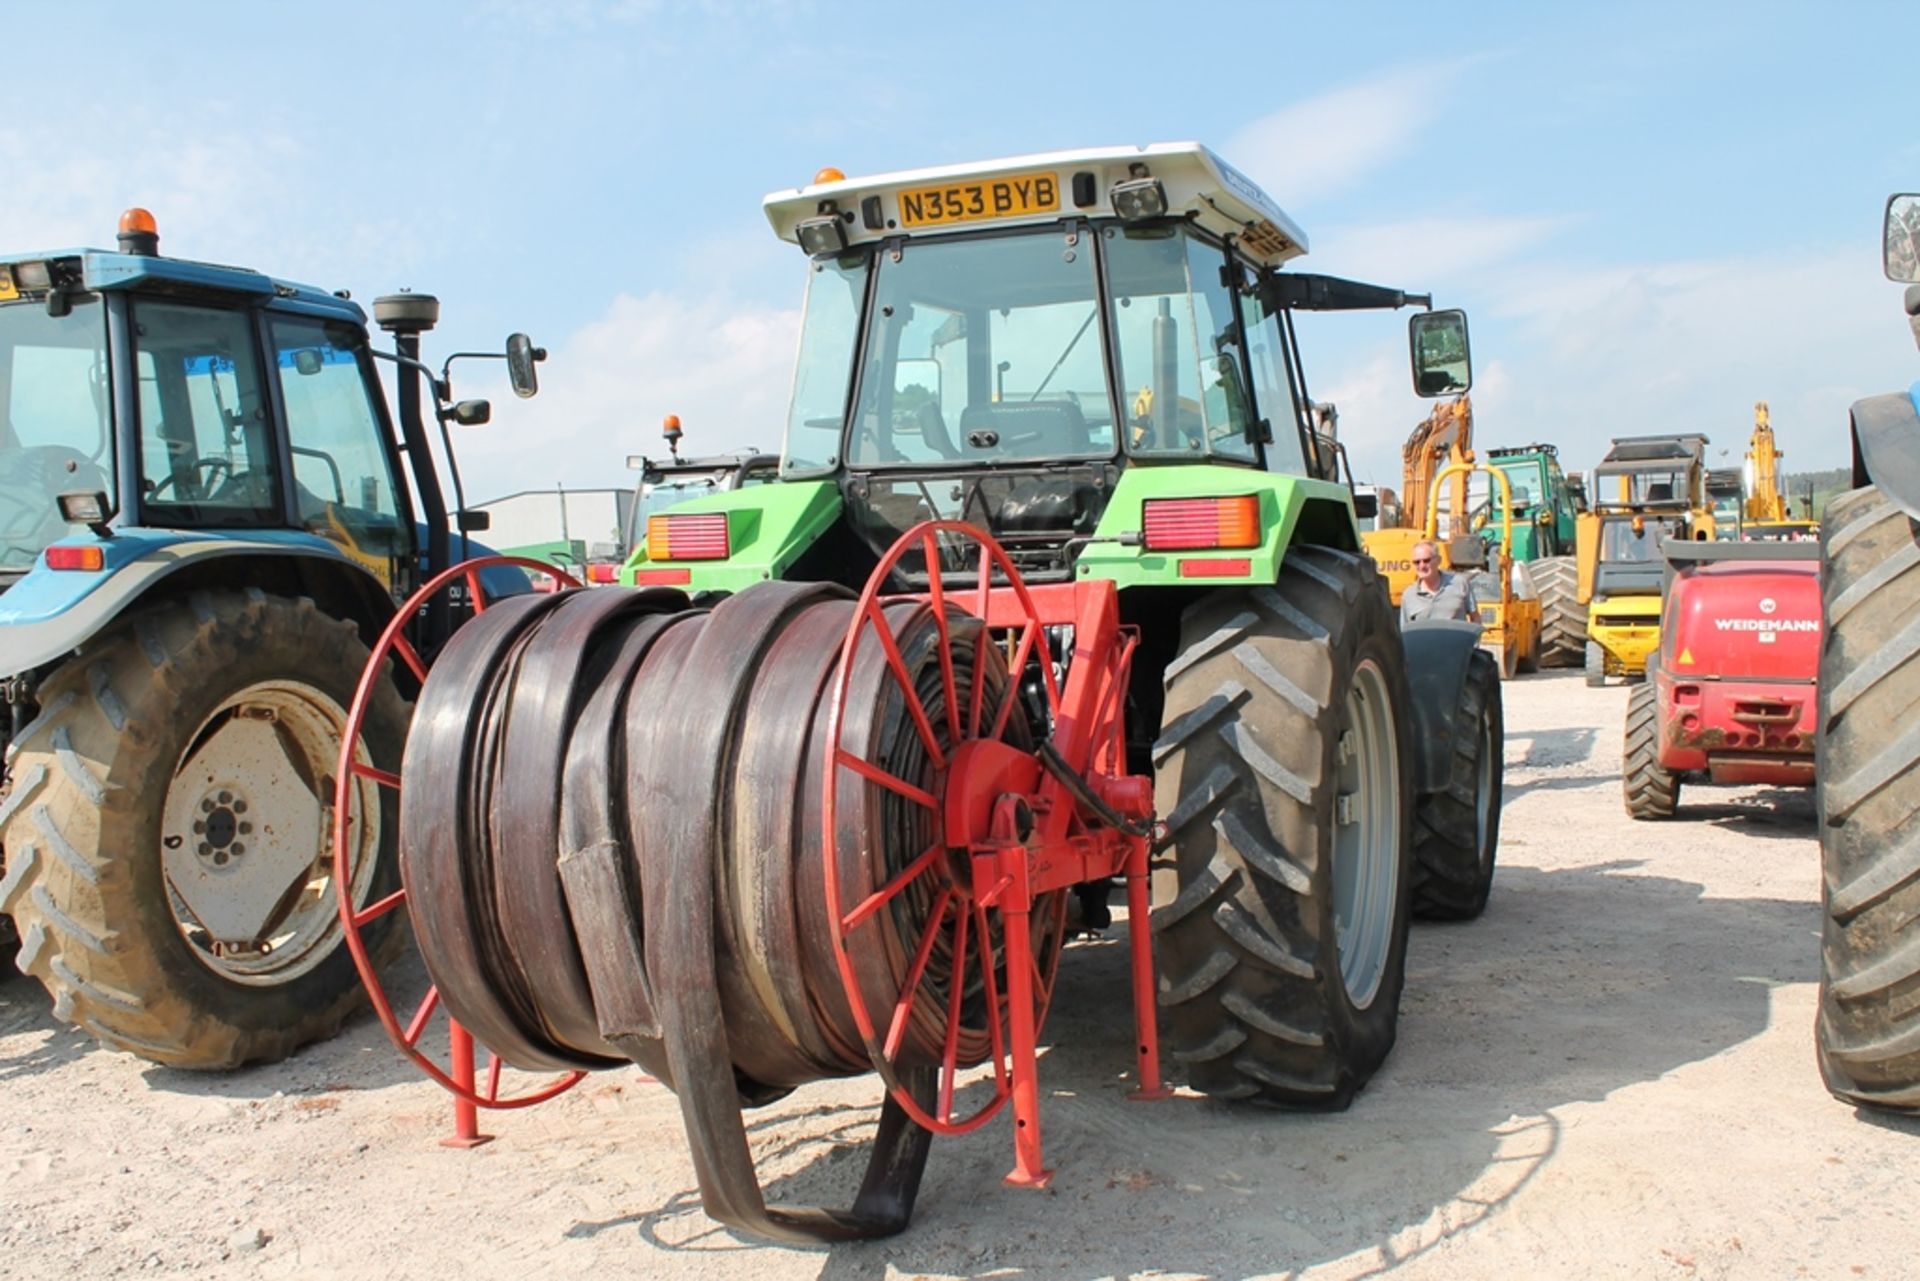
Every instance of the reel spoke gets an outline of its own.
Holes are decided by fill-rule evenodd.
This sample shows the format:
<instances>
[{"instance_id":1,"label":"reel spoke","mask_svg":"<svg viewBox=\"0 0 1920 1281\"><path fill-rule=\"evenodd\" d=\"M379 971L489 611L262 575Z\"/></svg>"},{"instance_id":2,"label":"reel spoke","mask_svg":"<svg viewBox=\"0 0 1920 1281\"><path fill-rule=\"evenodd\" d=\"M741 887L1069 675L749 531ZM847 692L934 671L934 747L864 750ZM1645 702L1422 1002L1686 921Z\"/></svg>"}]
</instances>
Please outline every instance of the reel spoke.
<instances>
[{"instance_id":1,"label":"reel spoke","mask_svg":"<svg viewBox=\"0 0 1920 1281\"><path fill-rule=\"evenodd\" d=\"M929 530L923 538L924 555L928 564L930 601L939 635L938 652L941 664L942 687L946 709L949 734L955 745L963 739L960 728L955 675L951 650L951 630L946 608L942 578L940 570L937 536Z\"/></svg>"},{"instance_id":2,"label":"reel spoke","mask_svg":"<svg viewBox=\"0 0 1920 1281\"><path fill-rule=\"evenodd\" d=\"M439 990L437 985L429 988L408 1024L403 1037L404 1042L409 1046L416 1045L427 1026L429 1021L439 1005Z\"/></svg>"},{"instance_id":3,"label":"reel spoke","mask_svg":"<svg viewBox=\"0 0 1920 1281\"><path fill-rule=\"evenodd\" d=\"M942 1055L939 1097L939 1117L942 1123L952 1125L952 1107L958 1064L958 1048L964 990L970 913L962 911L955 918L946 1031Z\"/></svg>"},{"instance_id":4,"label":"reel spoke","mask_svg":"<svg viewBox=\"0 0 1920 1281\"><path fill-rule=\"evenodd\" d=\"M871 895L842 920L842 929L850 931L895 897L935 864L944 851L944 846L938 842L932 845L880 890Z\"/></svg>"},{"instance_id":5,"label":"reel spoke","mask_svg":"<svg viewBox=\"0 0 1920 1281\"><path fill-rule=\"evenodd\" d=\"M942 889L924 930L921 942L902 988L902 993L895 1006L884 1045L884 1054L890 1061L896 1057L917 997L920 984L956 894L950 886Z\"/></svg>"},{"instance_id":6,"label":"reel spoke","mask_svg":"<svg viewBox=\"0 0 1920 1281\"><path fill-rule=\"evenodd\" d=\"M356 927L363 927L389 912L399 907L406 899L406 892L403 888L395 891L352 915L351 920Z\"/></svg>"},{"instance_id":7,"label":"reel spoke","mask_svg":"<svg viewBox=\"0 0 1920 1281\"><path fill-rule=\"evenodd\" d=\"M946 766L946 757L933 731L932 725L896 642L876 602L868 602L865 613L874 629L888 666L902 690L910 716L936 770L943 770Z\"/></svg>"},{"instance_id":8,"label":"reel spoke","mask_svg":"<svg viewBox=\"0 0 1920 1281\"><path fill-rule=\"evenodd\" d=\"M836 750L836 762L871 782L936 813L940 813L940 803L932 794L868 762L863 758L841 750Z\"/></svg>"}]
</instances>

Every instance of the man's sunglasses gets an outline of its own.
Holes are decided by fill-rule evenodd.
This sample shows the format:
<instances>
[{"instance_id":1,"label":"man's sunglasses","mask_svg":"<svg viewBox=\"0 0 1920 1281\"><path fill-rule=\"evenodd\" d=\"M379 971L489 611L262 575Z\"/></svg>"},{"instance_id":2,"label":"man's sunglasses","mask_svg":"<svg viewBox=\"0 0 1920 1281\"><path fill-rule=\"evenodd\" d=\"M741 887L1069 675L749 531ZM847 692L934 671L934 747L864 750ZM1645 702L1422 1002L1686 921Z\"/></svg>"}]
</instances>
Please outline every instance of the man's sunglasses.
<instances>
[{"instance_id":1,"label":"man's sunglasses","mask_svg":"<svg viewBox=\"0 0 1920 1281\"><path fill-rule=\"evenodd\" d=\"M1412 565L1424 565L1434 563L1433 558L1420 558L1416 557L1411 560Z\"/></svg>"}]
</instances>

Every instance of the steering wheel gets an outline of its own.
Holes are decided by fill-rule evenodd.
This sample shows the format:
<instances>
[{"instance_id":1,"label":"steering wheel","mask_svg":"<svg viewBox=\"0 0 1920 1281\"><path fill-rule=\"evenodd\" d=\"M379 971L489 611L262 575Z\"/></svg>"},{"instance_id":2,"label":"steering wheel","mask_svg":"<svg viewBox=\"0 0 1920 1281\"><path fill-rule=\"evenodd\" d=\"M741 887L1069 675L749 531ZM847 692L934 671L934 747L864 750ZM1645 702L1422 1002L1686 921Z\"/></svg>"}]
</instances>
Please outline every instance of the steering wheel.
<instances>
[{"instance_id":1,"label":"steering wheel","mask_svg":"<svg viewBox=\"0 0 1920 1281\"><path fill-rule=\"evenodd\" d=\"M194 460L193 469L196 474L196 482L204 495L211 492L213 478L220 471L232 473L231 460L216 456L207 456ZM180 473L172 471L146 491L146 499L153 502L169 486L174 485ZM199 478L198 473L206 471L204 479ZM175 501L187 501L182 498Z\"/></svg>"}]
</instances>

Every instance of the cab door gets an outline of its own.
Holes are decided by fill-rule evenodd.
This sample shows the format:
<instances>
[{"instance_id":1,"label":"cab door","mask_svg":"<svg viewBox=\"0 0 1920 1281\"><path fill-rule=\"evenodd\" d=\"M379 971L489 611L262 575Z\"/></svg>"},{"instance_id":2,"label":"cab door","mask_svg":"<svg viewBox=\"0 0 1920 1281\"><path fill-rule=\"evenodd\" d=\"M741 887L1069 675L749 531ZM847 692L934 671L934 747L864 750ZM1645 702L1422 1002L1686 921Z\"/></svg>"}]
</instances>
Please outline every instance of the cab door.
<instances>
[{"instance_id":1,"label":"cab door","mask_svg":"<svg viewBox=\"0 0 1920 1281\"><path fill-rule=\"evenodd\" d=\"M284 413L291 465L293 515L296 525L337 545L348 558L376 577L396 599L403 598L415 583L417 540L411 509L398 469L395 449L374 373L357 329L306 317L274 315L268 325L277 388Z\"/></svg>"}]
</instances>

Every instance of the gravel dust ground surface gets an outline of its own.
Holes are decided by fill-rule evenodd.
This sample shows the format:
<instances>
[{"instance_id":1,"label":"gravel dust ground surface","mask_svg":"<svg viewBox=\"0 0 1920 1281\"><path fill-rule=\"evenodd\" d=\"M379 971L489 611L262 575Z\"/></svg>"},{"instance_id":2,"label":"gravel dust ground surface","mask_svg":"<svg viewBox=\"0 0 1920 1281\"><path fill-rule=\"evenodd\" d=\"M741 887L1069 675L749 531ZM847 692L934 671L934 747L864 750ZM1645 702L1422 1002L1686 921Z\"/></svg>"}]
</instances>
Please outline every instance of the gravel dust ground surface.
<instances>
[{"instance_id":1,"label":"gravel dust ground surface","mask_svg":"<svg viewBox=\"0 0 1920 1281\"><path fill-rule=\"evenodd\" d=\"M761 1246L719 1231L701 1214L672 1096L630 1071L598 1075L553 1104L489 1119L498 1141L471 1152L437 1146L450 1121L445 1095L412 1074L369 1020L282 1065L211 1078L169 1071L97 1047L54 1020L39 986L16 976L0 982L0 1276L407 1277L687 1276L716 1278L1237 1276L1455 1278L1905 1277L1915 1274L1920 1222L1907 1210L1920 1175L1920 1122L1857 1113L1824 1093L1812 1057L1818 938L1818 859L1810 794L1762 788L1685 790L1677 822L1636 825L1623 814L1618 777L1624 688L1588 690L1574 673L1545 673L1507 686L1506 806L1498 881L1487 915L1470 925L1415 927L1397 1049L1350 1112L1327 1117L1254 1112L1187 1097L1150 1105L1125 1101L1131 1067L1124 934L1070 948L1042 1062L1048 1156L1060 1172L1050 1192L1008 1190L1009 1122L935 1143L913 1228L893 1241L812 1250ZM773 1199L850 1203L878 1107L872 1079L809 1087L749 1118Z\"/></svg>"}]
</instances>

